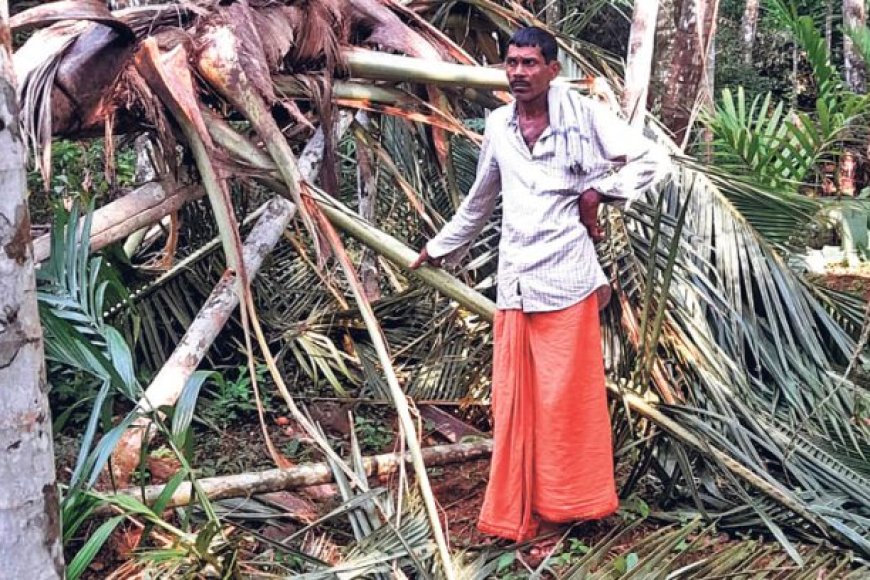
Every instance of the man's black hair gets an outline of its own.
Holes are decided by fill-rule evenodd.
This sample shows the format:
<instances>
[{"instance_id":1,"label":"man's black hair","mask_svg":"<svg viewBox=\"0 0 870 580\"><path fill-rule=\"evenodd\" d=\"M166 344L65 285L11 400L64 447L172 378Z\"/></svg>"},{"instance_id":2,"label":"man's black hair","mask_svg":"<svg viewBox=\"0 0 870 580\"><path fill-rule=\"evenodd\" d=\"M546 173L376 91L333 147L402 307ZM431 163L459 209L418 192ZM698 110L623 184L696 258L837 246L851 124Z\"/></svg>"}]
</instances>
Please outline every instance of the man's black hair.
<instances>
[{"instance_id":1,"label":"man's black hair","mask_svg":"<svg viewBox=\"0 0 870 580\"><path fill-rule=\"evenodd\" d=\"M544 29L537 27L525 27L517 29L509 40L509 45L520 47L539 47L546 63L548 63L557 58L557 46L556 41L553 35Z\"/></svg>"}]
</instances>

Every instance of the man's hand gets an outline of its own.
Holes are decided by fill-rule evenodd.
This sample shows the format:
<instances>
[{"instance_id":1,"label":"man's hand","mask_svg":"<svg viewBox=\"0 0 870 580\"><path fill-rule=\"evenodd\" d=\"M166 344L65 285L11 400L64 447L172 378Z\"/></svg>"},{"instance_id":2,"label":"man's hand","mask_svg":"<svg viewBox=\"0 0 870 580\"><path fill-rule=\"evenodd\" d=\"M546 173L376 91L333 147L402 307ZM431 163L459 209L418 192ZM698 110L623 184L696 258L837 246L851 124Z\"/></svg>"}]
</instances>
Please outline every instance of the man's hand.
<instances>
[{"instance_id":1,"label":"man's hand","mask_svg":"<svg viewBox=\"0 0 870 580\"><path fill-rule=\"evenodd\" d=\"M580 220L587 230L589 237L596 243L602 241L605 237L604 231L598 224L598 209L603 197L599 192L593 189L588 189L580 195L579 202L579 208Z\"/></svg>"},{"instance_id":2,"label":"man's hand","mask_svg":"<svg viewBox=\"0 0 870 580\"><path fill-rule=\"evenodd\" d=\"M434 258L429 255L425 245L419 254L409 265L409 269L415 270L425 263L426 264L436 267L440 267L443 258Z\"/></svg>"}]
</instances>

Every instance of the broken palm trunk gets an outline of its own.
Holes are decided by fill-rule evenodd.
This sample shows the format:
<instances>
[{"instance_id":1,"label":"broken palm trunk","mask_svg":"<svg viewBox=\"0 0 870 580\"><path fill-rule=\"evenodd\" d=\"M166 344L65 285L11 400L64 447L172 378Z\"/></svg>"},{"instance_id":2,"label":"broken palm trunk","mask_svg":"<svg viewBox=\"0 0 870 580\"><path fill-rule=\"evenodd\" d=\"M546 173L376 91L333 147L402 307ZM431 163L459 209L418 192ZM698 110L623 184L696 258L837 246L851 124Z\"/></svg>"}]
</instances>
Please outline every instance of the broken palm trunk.
<instances>
[{"instance_id":1,"label":"broken palm trunk","mask_svg":"<svg viewBox=\"0 0 870 580\"><path fill-rule=\"evenodd\" d=\"M224 276L213 291L200 312L188 328L184 336L162 368L146 390L138 405L141 412L146 413L164 406L175 404L184 386L193 374L239 303L239 296L235 289L234 276ZM265 212L258 220L246 241L244 249L244 262L246 271L251 278L255 277L266 255L275 247L296 211L296 207L285 199L278 197L264 205ZM146 416L139 417L123 437L113 453L113 475L123 486L128 482L139 461L139 455L142 445L150 436L150 419ZM306 147L300 159L300 172L305 179L316 175L323 154L324 142L322 132L318 132ZM228 133L225 138L233 137Z\"/></svg>"},{"instance_id":2,"label":"broken palm trunk","mask_svg":"<svg viewBox=\"0 0 870 580\"><path fill-rule=\"evenodd\" d=\"M91 226L90 251L96 251L124 238L143 228L150 226L158 222L164 217L178 210L186 203L205 196L205 190L199 185L184 186L168 193L160 183L147 183L126 195L101 207L93 213ZM51 234L45 234L34 240L34 254L36 262L43 261L49 258L51 251ZM86 218L80 218L80 227L84 222Z\"/></svg>"},{"instance_id":3,"label":"broken palm trunk","mask_svg":"<svg viewBox=\"0 0 870 580\"><path fill-rule=\"evenodd\" d=\"M334 472L328 463L313 463L259 472L198 479L197 486L210 500L243 497L272 492L292 490L334 482ZM422 449L423 460L430 466L465 462L488 457L491 453L492 440L484 440L429 447ZM366 476L384 476L396 472L404 464L410 464L412 460L409 453L388 453L362 458ZM142 488L121 489L116 494L132 496L151 506L164 492L166 485L153 485ZM183 482L174 492L165 507L187 505L194 501L195 492L190 482Z\"/></svg>"}]
</instances>

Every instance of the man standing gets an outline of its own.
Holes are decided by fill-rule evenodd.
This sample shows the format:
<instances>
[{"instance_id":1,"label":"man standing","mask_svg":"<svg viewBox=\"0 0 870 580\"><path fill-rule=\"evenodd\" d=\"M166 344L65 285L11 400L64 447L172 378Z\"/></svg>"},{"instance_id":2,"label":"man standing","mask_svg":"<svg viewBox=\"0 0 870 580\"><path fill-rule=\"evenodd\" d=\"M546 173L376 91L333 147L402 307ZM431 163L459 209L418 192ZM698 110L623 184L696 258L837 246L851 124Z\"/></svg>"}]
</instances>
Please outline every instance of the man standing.
<instances>
[{"instance_id":1,"label":"man standing","mask_svg":"<svg viewBox=\"0 0 870 580\"><path fill-rule=\"evenodd\" d=\"M598 201L631 201L661 176L668 165L666 156L603 105L549 83L561 72L554 37L540 28L521 28L511 38L505 62L508 80L516 102L494 110L487 120L476 180L453 219L425 246L410 267L458 260L481 230L501 195L503 212L499 257L497 308L494 324L493 406L494 444L490 478L478 525L482 532L518 541L536 537L542 523L560 523L605 517L618 507L613 470L612 449L598 311L608 303L611 291L596 256L590 233L578 222L581 207L595 206Z\"/></svg>"}]
</instances>

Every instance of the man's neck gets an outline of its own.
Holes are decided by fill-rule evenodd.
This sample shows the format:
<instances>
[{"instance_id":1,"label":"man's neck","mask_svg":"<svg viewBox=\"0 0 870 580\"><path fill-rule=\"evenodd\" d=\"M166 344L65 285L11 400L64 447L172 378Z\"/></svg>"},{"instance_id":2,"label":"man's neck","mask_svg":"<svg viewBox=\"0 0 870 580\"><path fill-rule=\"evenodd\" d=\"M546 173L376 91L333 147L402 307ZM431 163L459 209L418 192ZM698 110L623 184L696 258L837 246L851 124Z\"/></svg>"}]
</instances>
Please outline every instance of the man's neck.
<instances>
[{"instance_id":1,"label":"man's neck","mask_svg":"<svg viewBox=\"0 0 870 580\"><path fill-rule=\"evenodd\" d=\"M517 101L517 111L519 116L523 119L533 119L548 116L548 93L544 93L539 97L532 101L524 102Z\"/></svg>"}]
</instances>

